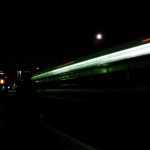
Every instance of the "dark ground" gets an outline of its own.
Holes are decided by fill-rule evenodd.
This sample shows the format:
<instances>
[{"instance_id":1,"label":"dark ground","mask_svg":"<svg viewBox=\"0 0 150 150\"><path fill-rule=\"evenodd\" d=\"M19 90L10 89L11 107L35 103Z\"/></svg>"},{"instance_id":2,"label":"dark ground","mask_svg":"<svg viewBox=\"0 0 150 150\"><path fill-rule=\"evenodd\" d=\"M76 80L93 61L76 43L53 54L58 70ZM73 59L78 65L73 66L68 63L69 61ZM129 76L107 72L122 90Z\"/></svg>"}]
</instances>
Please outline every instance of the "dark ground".
<instances>
[{"instance_id":1,"label":"dark ground","mask_svg":"<svg viewBox=\"0 0 150 150\"><path fill-rule=\"evenodd\" d=\"M101 149L106 149L113 148L117 149L138 148L144 149L149 147L149 135L150 131L149 129L150 125L149 120L150 112L150 108L148 104L135 104L137 105L129 104L111 104L97 103L87 102L89 103L81 102L76 102L72 103L67 101L56 102L45 99L41 101L41 99L29 99L34 101L32 102L26 97L9 97L5 98L1 98L0 109L0 138L1 146L4 149L9 147L17 149L29 148L50 149L59 149L63 147L59 142L60 139L51 131L45 127L42 123L42 118L41 114L45 116L44 122L48 125L77 139L96 148Z\"/></svg>"}]
</instances>

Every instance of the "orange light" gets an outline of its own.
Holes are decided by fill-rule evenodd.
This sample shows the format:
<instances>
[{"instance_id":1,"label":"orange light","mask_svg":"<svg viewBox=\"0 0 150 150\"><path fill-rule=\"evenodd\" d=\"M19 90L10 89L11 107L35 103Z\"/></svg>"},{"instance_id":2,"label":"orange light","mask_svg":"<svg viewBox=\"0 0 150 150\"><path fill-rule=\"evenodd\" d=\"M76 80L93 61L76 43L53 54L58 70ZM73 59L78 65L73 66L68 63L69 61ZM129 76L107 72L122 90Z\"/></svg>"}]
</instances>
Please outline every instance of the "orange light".
<instances>
[{"instance_id":1,"label":"orange light","mask_svg":"<svg viewBox=\"0 0 150 150\"><path fill-rule=\"evenodd\" d=\"M0 79L0 84L4 84L4 80L2 79Z\"/></svg>"},{"instance_id":2,"label":"orange light","mask_svg":"<svg viewBox=\"0 0 150 150\"><path fill-rule=\"evenodd\" d=\"M57 67L58 68L64 67L73 63L75 62L73 61L69 61L71 62L68 62L64 64Z\"/></svg>"},{"instance_id":3,"label":"orange light","mask_svg":"<svg viewBox=\"0 0 150 150\"><path fill-rule=\"evenodd\" d=\"M147 39L141 40L141 43L150 41L150 38L145 38Z\"/></svg>"}]
</instances>

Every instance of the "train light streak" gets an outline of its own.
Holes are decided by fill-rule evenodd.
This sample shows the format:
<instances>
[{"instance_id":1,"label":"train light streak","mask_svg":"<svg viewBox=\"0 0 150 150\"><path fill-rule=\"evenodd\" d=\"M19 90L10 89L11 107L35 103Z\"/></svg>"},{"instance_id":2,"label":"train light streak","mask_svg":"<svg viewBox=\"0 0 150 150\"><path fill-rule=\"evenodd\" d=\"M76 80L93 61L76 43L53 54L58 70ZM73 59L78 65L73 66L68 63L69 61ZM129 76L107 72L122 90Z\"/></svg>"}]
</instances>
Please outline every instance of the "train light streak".
<instances>
[{"instance_id":1,"label":"train light streak","mask_svg":"<svg viewBox=\"0 0 150 150\"><path fill-rule=\"evenodd\" d=\"M137 46L130 48L108 54L94 58L89 59L75 64L73 64L60 68L49 71L36 75L31 78L33 80L35 80L51 76L61 74L59 73L64 73L81 69L92 67L97 67L102 66L109 63L118 61L132 58L136 57L150 54L150 43L146 43L148 44L142 44L144 45Z\"/></svg>"}]
</instances>

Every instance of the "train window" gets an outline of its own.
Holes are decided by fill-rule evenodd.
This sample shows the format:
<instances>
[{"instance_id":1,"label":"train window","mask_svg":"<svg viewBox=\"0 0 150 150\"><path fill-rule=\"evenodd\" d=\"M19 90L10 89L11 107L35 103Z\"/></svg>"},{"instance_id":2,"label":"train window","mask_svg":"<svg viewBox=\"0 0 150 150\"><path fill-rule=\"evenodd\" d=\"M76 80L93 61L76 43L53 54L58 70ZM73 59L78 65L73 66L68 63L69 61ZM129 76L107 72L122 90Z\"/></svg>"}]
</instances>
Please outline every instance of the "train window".
<instances>
[{"instance_id":1,"label":"train window","mask_svg":"<svg viewBox=\"0 0 150 150\"><path fill-rule=\"evenodd\" d=\"M126 71L127 67L127 64L116 64L118 65L113 65L108 67L108 72L110 73L111 72L115 72Z\"/></svg>"},{"instance_id":2,"label":"train window","mask_svg":"<svg viewBox=\"0 0 150 150\"><path fill-rule=\"evenodd\" d=\"M74 72L76 73L70 73L69 75L69 79L67 81L67 86L71 87L72 88L78 88L79 86L79 72Z\"/></svg>"},{"instance_id":3,"label":"train window","mask_svg":"<svg viewBox=\"0 0 150 150\"><path fill-rule=\"evenodd\" d=\"M141 60L135 62L131 62L129 65L129 73L130 81L131 85L138 86L148 86L150 83L150 60L141 59Z\"/></svg>"},{"instance_id":4,"label":"train window","mask_svg":"<svg viewBox=\"0 0 150 150\"><path fill-rule=\"evenodd\" d=\"M108 73L107 72L107 67L101 67L103 68L94 69L93 71L93 75L100 74Z\"/></svg>"},{"instance_id":5,"label":"train window","mask_svg":"<svg viewBox=\"0 0 150 150\"><path fill-rule=\"evenodd\" d=\"M86 70L88 71L84 71L80 72L80 77L91 76L92 73L91 70Z\"/></svg>"},{"instance_id":6,"label":"train window","mask_svg":"<svg viewBox=\"0 0 150 150\"><path fill-rule=\"evenodd\" d=\"M54 76L53 87L55 88L60 86L61 84L61 76L59 74L58 76Z\"/></svg>"},{"instance_id":7,"label":"train window","mask_svg":"<svg viewBox=\"0 0 150 150\"><path fill-rule=\"evenodd\" d=\"M47 80L50 82L56 80L53 78L55 77L52 77Z\"/></svg>"},{"instance_id":8,"label":"train window","mask_svg":"<svg viewBox=\"0 0 150 150\"><path fill-rule=\"evenodd\" d=\"M60 84L61 88L67 88L68 87L69 75L70 74L63 74L62 76L61 74L61 79Z\"/></svg>"},{"instance_id":9,"label":"train window","mask_svg":"<svg viewBox=\"0 0 150 150\"><path fill-rule=\"evenodd\" d=\"M60 76L61 80L68 80L69 78L69 74L65 74Z\"/></svg>"},{"instance_id":10,"label":"train window","mask_svg":"<svg viewBox=\"0 0 150 150\"><path fill-rule=\"evenodd\" d=\"M36 80L35 83L38 83L36 84L41 83L44 81L42 80Z\"/></svg>"},{"instance_id":11,"label":"train window","mask_svg":"<svg viewBox=\"0 0 150 150\"><path fill-rule=\"evenodd\" d=\"M54 85L55 78L53 77L49 77L51 78L47 78L44 82L45 82L44 85L45 88L52 88Z\"/></svg>"},{"instance_id":12,"label":"train window","mask_svg":"<svg viewBox=\"0 0 150 150\"><path fill-rule=\"evenodd\" d=\"M91 83L92 83L91 79L92 75L92 71L90 70L86 70L88 71L81 71L80 74L80 80L79 78L80 82L80 87L84 88L82 87L87 88L91 87Z\"/></svg>"},{"instance_id":13,"label":"train window","mask_svg":"<svg viewBox=\"0 0 150 150\"><path fill-rule=\"evenodd\" d=\"M93 69L92 73L93 71L92 78L92 85L94 88L105 87L107 86L107 67L103 67L101 68Z\"/></svg>"},{"instance_id":14,"label":"train window","mask_svg":"<svg viewBox=\"0 0 150 150\"><path fill-rule=\"evenodd\" d=\"M46 78L42 81L44 82L48 82L49 80L50 79Z\"/></svg>"},{"instance_id":15,"label":"train window","mask_svg":"<svg viewBox=\"0 0 150 150\"><path fill-rule=\"evenodd\" d=\"M70 79L74 79L79 77L79 73L78 72L76 73L71 73L70 75Z\"/></svg>"},{"instance_id":16,"label":"train window","mask_svg":"<svg viewBox=\"0 0 150 150\"><path fill-rule=\"evenodd\" d=\"M55 81L61 80L61 76L56 76L55 79Z\"/></svg>"},{"instance_id":17,"label":"train window","mask_svg":"<svg viewBox=\"0 0 150 150\"><path fill-rule=\"evenodd\" d=\"M108 86L111 87L126 87L128 84L128 65L127 63L125 64L120 64L116 65L108 66Z\"/></svg>"},{"instance_id":18,"label":"train window","mask_svg":"<svg viewBox=\"0 0 150 150\"><path fill-rule=\"evenodd\" d=\"M130 70L142 68L146 68L150 66L150 58L146 59L145 58L143 59L143 58L137 61L132 62L131 60L130 64L129 68L130 66Z\"/></svg>"}]
</instances>

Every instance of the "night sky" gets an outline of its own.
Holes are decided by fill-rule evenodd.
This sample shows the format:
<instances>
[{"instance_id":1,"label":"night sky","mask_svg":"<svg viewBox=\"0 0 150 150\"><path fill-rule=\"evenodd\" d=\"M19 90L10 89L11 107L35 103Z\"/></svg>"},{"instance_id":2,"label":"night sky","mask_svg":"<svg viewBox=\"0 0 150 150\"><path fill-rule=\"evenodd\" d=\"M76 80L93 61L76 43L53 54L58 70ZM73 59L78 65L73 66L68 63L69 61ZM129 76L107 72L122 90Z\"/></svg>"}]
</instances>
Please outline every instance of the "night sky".
<instances>
[{"instance_id":1,"label":"night sky","mask_svg":"<svg viewBox=\"0 0 150 150\"><path fill-rule=\"evenodd\" d=\"M141 10L142 6L140 5L138 7L133 4L132 6L120 5L115 5L112 7L107 5L96 3L92 7L91 3L82 5L72 4L68 4L63 6L59 5L54 8L51 6L50 8L40 7L40 3L37 7L32 5L30 8L22 7L6 13L3 12L1 20L2 24L1 25L0 44L1 58L0 62L1 66L52 66L67 62L103 49L122 43L127 42L134 39L142 36L146 36L150 35L149 20L148 22L149 14L148 9ZM95 39L95 34L100 31L104 37L99 43Z\"/></svg>"}]
</instances>

